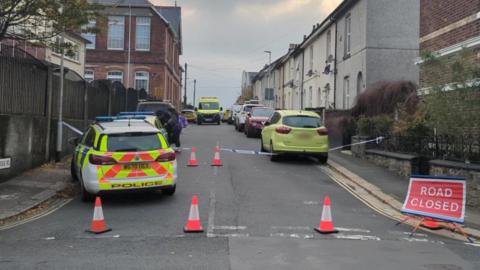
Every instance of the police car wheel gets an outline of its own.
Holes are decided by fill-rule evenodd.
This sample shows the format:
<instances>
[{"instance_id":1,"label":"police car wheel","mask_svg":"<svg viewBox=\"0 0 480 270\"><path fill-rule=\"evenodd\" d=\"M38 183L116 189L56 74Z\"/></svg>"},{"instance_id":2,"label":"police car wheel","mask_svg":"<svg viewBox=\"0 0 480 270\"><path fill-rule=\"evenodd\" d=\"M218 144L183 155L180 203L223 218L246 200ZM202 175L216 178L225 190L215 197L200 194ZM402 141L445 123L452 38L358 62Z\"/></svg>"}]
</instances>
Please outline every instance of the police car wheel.
<instances>
[{"instance_id":1,"label":"police car wheel","mask_svg":"<svg viewBox=\"0 0 480 270\"><path fill-rule=\"evenodd\" d=\"M71 174L73 181L78 181L78 176L76 174L76 170L75 165L74 158L72 158L71 165Z\"/></svg>"},{"instance_id":2,"label":"police car wheel","mask_svg":"<svg viewBox=\"0 0 480 270\"><path fill-rule=\"evenodd\" d=\"M162 193L168 196L170 196L174 195L174 194L176 190L176 185L173 186L173 187L162 190Z\"/></svg>"},{"instance_id":3,"label":"police car wheel","mask_svg":"<svg viewBox=\"0 0 480 270\"><path fill-rule=\"evenodd\" d=\"M80 192L81 200L84 202L92 202L95 198L95 196L89 193L88 192L84 187L83 181L79 181L80 183Z\"/></svg>"}]
</instances>

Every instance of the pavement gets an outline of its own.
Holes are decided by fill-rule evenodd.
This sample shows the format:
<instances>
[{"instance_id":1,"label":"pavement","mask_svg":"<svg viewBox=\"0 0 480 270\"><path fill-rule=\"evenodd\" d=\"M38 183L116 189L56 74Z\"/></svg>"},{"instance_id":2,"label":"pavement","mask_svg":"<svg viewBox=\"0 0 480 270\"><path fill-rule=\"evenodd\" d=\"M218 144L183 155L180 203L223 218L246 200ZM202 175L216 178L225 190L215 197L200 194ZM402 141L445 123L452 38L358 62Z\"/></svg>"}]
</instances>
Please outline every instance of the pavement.
<instances>
[{"instance_id":1,"label":"pavement","mask_svg":"<svg viewBox=\"0 0 480 270\"><path fill-rule=\"evenodd\" d=\"M328 166L320 165L307 158L284 158L274 163L266 156L221 152L223 167L210 167L217 143L226 148L258 150L260 141L234 131L233 126L219 125L191 126L185 129L182 139L182 147L196 147L200 167L186 167L190 153L187 149L177 155L179 178L174 196L165 196L158 192L115 194L102 196L104 220L113 231L95 236L84 231L90 226L94 205L90 203L83 203L78 196L62 207L46 216L21 225L0 231L0 269L226 269L239 270L262 269L369 269L480 269L480 243L471 244L421 231L408 238L411 227L403 224L396 227L394 221L375 210L342 186L327 172ZM312 230L319 224L324 197L328 195L332 200L332 215L339 234L321 235ZM185 234L183 229L188 217L192 195L198 195L200 216L205 232L198 234Z\"/></svg>"},{"instance_id":2,"label":"pavement","mask_svg":"<svg viewBox=\"0 0 480 270\"><path fill-rule=\"evenodd\" d=\"M408 189L409 182L404 178L387 169L362 159L353 156L350 151L335 151L330 153L330 159L344 168L360 177L379 188L382 192L394 198L398 201L403 203L405 197ZM465 217L465 227L474 229L479 231L475 235L476 237L480 237L480 208L467 207Z\"/></svg>"},{"instance_id":3,"label":"pavement","mask_svg":"<svg viewBox=\"0 0 480 270\"><path fill-rule=\"evenodd\" d=\"M3 221L11 219L33 208L50 199L67 188L72 186L68 160L55 164L46 164L42 166L24 173L0 184L0 226Z\"/></svg>"}]
</instances>

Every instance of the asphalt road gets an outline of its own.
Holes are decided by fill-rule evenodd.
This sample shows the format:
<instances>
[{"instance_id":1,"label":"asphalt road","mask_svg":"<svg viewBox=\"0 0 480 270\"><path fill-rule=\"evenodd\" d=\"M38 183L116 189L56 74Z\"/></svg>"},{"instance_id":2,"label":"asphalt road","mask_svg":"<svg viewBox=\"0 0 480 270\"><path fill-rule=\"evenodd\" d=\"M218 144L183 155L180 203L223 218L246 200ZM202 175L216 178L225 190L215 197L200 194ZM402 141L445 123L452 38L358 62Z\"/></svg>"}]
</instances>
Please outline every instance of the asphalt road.
<instances>
[{"instance_id":1,"label":"asphalt road","mask_svg":"<svg viewBox=\"0 0 480 270\"><path fill-rule=\"evenodd\" d=\"M409 227L402 225L398 226L391 220L377 214L331 180L310 159L292 158L273 163L268 157L222 152L223 167L210 167L216 143L226 148L259 150L259 139L248 139L228 125L190 126L184 132L182 142L184 147L196 146L201 167L186 168L189 150L179 154L179 179L176 195L169 197L156 193L112 195L103 197L103 208L106 221L113 231L100 235L92 235L85 232L91 223L93 204L84 204L77 198L54 213L32 222L0 232L0 269L252 269L465 269L480 269L480 247L469 246L464 243L423 233L408 238ZM320 235L312 230L319 223L323 199L328 194L332 200L332 212L335 225L341 229L340 234ZM188 214L192 195L198 195L200 215L205 231L201 234L184 234L183 230Z\"/></svg>"}]
</instances>

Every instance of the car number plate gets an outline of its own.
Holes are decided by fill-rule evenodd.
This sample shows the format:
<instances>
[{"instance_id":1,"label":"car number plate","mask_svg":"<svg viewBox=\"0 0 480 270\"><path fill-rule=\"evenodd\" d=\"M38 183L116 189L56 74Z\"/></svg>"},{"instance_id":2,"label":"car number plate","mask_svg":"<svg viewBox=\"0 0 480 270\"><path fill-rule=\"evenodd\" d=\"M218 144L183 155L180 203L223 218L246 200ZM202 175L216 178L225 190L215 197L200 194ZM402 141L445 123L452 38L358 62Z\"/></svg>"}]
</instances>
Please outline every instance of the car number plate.
<instances>
[{"instance_id":1,"label":"car number plate","mask_svg":"<svg viewBox=\"0 0 480 270\"><path fill-rule=\"evenodd\" d=\"M141 170L150 168L149 164L147 163L135 163L131 164L125 164L123 168L126 170Z\"/></svg>"},{"instance_id":2,"label":"car number plate","mask_svg":"<svg viewBox=\"0 0 480 270\"><path fill-rule=\"evenodd\" d=\"M311 134L309 133L301 133L297 136L302 139L307 139L311 138Z\"/></svg>"}]
</instances>

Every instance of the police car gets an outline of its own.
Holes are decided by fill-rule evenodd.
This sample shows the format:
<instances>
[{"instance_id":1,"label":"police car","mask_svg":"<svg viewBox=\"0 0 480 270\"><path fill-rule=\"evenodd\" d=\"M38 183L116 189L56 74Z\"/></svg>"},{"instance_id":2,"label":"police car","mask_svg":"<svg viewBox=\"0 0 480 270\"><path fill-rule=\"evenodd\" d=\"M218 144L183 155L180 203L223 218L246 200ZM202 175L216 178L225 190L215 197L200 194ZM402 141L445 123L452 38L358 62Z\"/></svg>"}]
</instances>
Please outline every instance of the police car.
<instances>
[{"instance_id":1,"label":"police car","mask_svg":"<svg viewBox=\"0 0 480 270\"><path fill-rule=\"evenodd\" d=\"M73 138L70 142L76 145L72 160L71 169L72 177L80 181L81 189L81 196L83 201L93 200L94 195L121 190L152 189L160 190L167 195L173 195L176 189L177 169L176 155L173 149L169 146L167 141L160 131L145 120L146 116L120 116L116 117L97 117L95 123L91 125L81 138Z\"/></svg>"}]
</instances>

